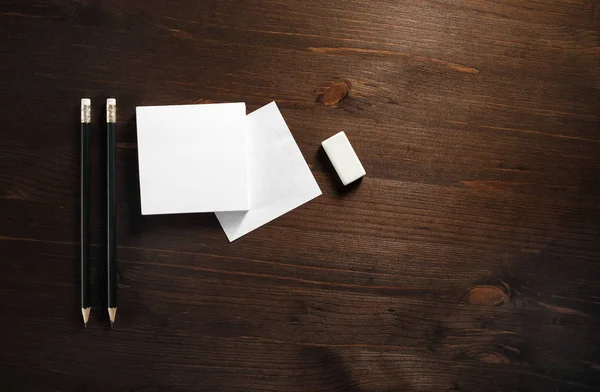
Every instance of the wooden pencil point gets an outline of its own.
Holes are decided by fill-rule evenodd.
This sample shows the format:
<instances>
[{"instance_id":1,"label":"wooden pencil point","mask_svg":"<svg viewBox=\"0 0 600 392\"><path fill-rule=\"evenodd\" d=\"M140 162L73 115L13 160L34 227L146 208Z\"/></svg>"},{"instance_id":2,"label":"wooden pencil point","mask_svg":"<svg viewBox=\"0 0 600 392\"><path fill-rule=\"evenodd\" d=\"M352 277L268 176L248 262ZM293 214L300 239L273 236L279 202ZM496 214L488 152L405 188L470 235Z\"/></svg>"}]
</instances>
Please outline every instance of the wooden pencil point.
<instances>
[{"instance_id":1,"label":"wooden pencil point","mask_svg":"<svg viewBox=\"0 0 600 392\"><path fill-rule=\"evenodd\" d=\"M84 325L86 328L89 320L89 319L91 308L87 307L89 308L83 308L81 309L84 323Z\"/></svg>"},{"instance_id":2,"label":"wooden pencil point","mask_svg":"<svg viewBox=\"0 0 600 392\"><path fill-rule=\"evenodd\" d=\"M110 321L111 323L111 327L114 326L114 322L115 322L117 308L116 307L114 308L108 308L108 312Z\"/></svg>"}]
</instances>

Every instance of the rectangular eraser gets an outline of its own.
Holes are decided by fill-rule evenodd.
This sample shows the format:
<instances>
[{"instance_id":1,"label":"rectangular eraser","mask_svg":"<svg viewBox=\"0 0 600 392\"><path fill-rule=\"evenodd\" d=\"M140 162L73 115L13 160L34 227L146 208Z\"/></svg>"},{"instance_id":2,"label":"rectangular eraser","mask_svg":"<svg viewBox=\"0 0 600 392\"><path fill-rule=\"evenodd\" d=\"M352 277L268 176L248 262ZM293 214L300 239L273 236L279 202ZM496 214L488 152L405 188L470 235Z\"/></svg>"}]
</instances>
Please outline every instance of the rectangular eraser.
<instances>
[{"instance_id":1,"label":"rectangular eraser","mask_svg":"<svg viewBox=\"0 0 600 392\"><path fill-rule=\"evenodd\" d=\"M362 165L348 139L345 133L342 131L322 142L323 147L334 167L343 184L347 185L355 181L364 176L366 173Z\"/></svg>"}]
</instances>

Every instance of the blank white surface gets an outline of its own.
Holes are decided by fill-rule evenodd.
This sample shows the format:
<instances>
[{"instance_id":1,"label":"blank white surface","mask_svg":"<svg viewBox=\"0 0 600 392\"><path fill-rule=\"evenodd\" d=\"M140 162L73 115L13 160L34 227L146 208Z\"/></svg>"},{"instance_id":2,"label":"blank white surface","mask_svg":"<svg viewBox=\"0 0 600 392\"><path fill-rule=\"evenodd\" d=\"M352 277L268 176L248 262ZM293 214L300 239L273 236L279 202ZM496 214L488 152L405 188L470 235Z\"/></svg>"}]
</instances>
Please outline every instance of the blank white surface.
<instances>
[{"instance_id":1,"label":"blank white surface","mask_svg":"<svg viewBox=\"0 0 600 392\"><path fill-rule=\"evenodd\" d=\"M335 135L322 142L322 145L343 184L347 185L364 176L366 173L362 165L348 139L344 132L340 132Z\"/></svg>"},{"instance_id":2,"label":"blank white surface","mask_svg":"<svg viewBox=\"0 0 600 392\"><path fill-rule=\"evenodd\" d=\"M248 142L248 161L250 197L250 210L234 212L217 212L216 215L229 240L233 241L316 197L321 195L321 191L281 114L276 104L273 102L248 115L246 119Z\"/></svg>"},{"instance_id":3,"label":"blank white surface","mask_svg":"<svg viewBox=\"0 0 600 392\"><path fill-rule=\"evenodd\" d=\"M243 210L249 209L246 154L245 103L220 104L149 106L136 108L141 201L142 215Z\"/></svg>"}]
</instances>

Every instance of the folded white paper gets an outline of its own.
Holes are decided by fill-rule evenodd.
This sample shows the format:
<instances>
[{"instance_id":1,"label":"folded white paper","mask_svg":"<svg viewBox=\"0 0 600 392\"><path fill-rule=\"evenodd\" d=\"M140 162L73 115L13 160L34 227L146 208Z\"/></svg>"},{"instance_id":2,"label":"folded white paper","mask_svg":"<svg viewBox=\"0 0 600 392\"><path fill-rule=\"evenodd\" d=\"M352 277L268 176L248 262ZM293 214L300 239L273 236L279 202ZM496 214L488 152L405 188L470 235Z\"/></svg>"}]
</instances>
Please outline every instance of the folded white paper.
<instances>
[{"instance_id":1,"label":"folded white paper","mask_svg":"<svg viewBox=\"0 0 600 392\"><path fill-rule=\"evenodd\" d=\"M205 212L249 210L248 172L247 167L246 111L244 102L223 104L156 106L137 107L137 126L141 203L142 215Z\"/></svg>"},{"instance_id":2,"label":"folded white paper","mask_svg":"<svg viewBox=\"0 0 600 392\"><path fill-rule=\"evenodd\" d=\"M246 116L246 124L248 143L248 164L250 199L250 211L217 212L216 215L229 240L233 241L255 229L322 194L320 189L281 114L276 104L273 102Z\"/></svg>"}]
</instances>

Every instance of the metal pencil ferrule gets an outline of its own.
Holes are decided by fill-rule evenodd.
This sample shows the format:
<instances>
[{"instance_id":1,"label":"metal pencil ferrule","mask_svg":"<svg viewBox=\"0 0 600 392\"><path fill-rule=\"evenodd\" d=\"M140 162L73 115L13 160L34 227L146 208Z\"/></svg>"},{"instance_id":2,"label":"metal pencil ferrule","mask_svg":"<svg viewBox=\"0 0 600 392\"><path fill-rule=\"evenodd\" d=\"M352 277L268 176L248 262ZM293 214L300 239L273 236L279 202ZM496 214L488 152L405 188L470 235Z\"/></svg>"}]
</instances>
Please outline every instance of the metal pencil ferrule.
<instances>
[{"instance_id":1,"label":"metal pencil ferrule","mask_svg":"<svg viewBox=\"0 0 600 392\"><path fill-rule=\"evenodd\" d=\"M81 106L81 123L91 123L91 105L84 102Z\"/></svg>"},{"instance_id":2,"label":"metal pencil ferrule","mask_svg":"<svg viewBox=\"0 0 600 392\"><path fill-rule=\"evenodd\" d=\"M107 122L112 123L116 123L116 104L112 103L108 103L106 109L106 114Z\"/></svg>"}]
</instances>

